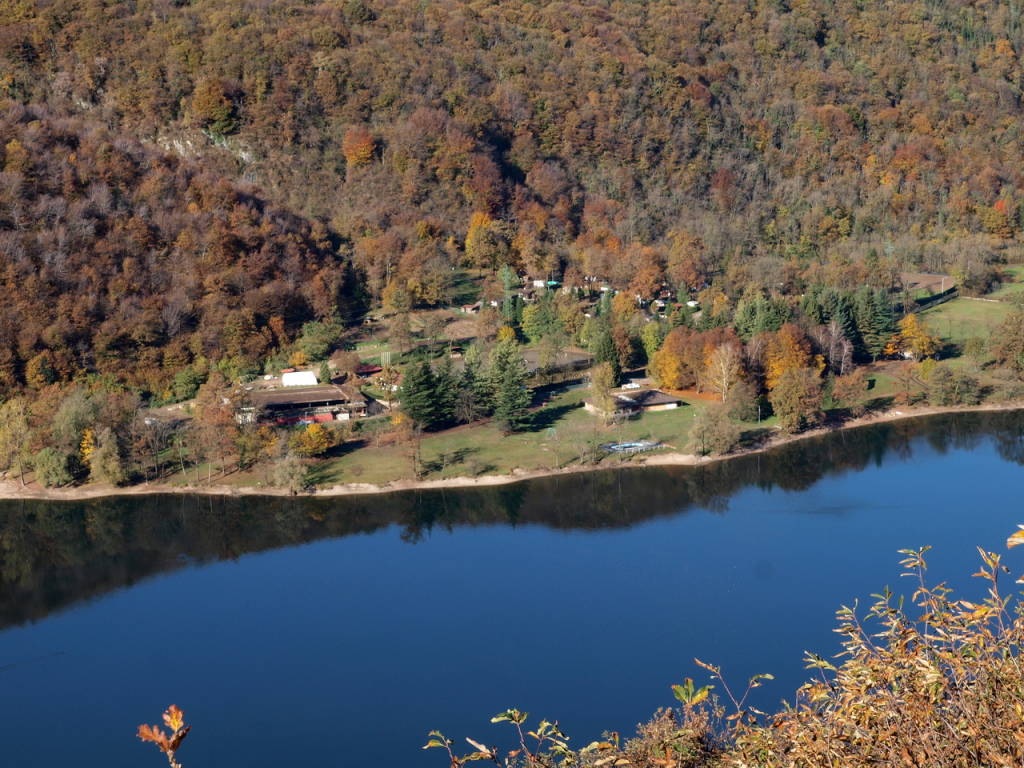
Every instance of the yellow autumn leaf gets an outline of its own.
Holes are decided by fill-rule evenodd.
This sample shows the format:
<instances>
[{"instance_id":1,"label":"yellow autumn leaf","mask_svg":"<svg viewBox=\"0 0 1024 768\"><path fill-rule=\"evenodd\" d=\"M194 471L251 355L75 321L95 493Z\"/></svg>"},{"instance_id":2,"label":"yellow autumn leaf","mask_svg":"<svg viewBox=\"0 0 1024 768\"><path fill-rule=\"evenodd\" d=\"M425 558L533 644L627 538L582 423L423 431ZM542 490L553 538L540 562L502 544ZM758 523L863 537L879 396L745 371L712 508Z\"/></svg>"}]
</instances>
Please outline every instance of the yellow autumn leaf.
<instances>
[{"instance_id":1,"label":"yellow autumn leaf","mask_svg":"<svg viewBox=\"0 0 1024 768\"><path fill-rule=\"evenodd\" d=\"M1007 547L1012 548L1016 546L1024 544L1024 526L1019 526L1020 530L1011 535L1007 540Z\"/></svg>"},{"instance_id":2,"label":"yellow autumn leaf","mask_svg":"<svg viewBox=\"0 0 1024 768\"><path fill-rule=\"evenodd\" d=\"M184 724L183 711L174 705L171 705L164 714L163 717L165 723L172 731L176 732L182 728Z\"/></svg>"}]
</instances>

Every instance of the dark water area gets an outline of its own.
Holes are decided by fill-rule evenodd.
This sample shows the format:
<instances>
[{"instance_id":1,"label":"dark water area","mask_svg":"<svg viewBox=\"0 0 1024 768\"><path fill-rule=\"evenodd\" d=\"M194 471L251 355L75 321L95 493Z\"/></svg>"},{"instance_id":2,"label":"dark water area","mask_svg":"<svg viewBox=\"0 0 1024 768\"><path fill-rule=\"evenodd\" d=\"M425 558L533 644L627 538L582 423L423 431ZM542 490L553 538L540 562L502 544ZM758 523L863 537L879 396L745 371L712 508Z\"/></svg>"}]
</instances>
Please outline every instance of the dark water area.
<instances>
[{"instance_id":1,"label":"dark water area","mask_svg":"<svg viewBox=\"0 0 1024 768\"><path fill-rule=\"evenodd\" d=\"M563 476L492 488L323 499L160 497L62 503L0 502L0 765L114 768L162 764L162 756L133 737L139 722L155 722L171 702L183 708L194 729L178 756L188 766L445 766L443 755L419 750L429 729L501 744L505 733L488 718L511 706L558 721L580 747L607 729L628 732L672 699L669 686L687 676L706 681L693 657L720 664L734 682L765 671L777 678L758 691L758 705L774 707L804 681L803 652L835 653L834 610L885 587L909 588L899 577L897 549L932 544L930 576L977 598L983 584L968 577L977 563L976 545L1002 552L1006 538L1024 518L1024 412L942 416L851 430L700 468L647 468ZM1014 550L1005 559L1016 575L1024 572L1024 559Z\"/></svg>"}]
</instances>

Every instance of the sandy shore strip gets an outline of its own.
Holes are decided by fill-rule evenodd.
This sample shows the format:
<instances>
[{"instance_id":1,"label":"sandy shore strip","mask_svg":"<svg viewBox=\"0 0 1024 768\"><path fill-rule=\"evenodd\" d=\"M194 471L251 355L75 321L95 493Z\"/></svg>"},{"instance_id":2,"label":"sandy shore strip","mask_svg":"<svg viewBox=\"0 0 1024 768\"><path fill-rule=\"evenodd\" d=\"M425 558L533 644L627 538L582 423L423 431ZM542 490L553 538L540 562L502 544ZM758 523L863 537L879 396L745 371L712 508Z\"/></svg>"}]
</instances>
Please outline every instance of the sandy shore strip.
<instances>
[{"instance_id":1,"label":"sandy shore strip","mask_svg":"<svg viewBox=\"0 0 1024 768\"><path fill-rule=\"evenodd\" d=\"M764 452L792 442L848 429L928 416L956 413L1024 410L1024 401L973 406L932 407L928 406L895 408L849 420L838 425L821 427L792 435L777 433L758 446L716 456L701 456L677 452L656 453L613 464L574 465L557 469L514 470L510 474L418 480L400 480L381 485L365 483L345 483L298 495L305 497L323 497L378 494L412 490L451 489L497 486L538 478L589 472L656 466L698 466ZM281 497L294 495L289 490L267 486L175 485L157 483L146 483L123 487L99 484L64 488L47 488L34 484L23 487L17 479L8 478L0 481L0 499L11 500L26 499L68 501L127 496L170 495L249 496Z\"/></svg>"}]
</instances>

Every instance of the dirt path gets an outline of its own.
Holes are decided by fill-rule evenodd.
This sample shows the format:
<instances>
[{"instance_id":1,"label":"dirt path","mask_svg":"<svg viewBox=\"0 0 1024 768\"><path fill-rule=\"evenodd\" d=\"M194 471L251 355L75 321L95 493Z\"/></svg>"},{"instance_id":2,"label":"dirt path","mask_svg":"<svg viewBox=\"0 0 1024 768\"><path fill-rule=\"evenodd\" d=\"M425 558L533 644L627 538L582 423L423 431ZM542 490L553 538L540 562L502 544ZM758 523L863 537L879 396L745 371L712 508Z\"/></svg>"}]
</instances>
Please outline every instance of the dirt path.
<instances>
[{"instance_id":1,"label":"dirt path","mask_svg":"<svg viewBox=\"0 0 1024 768\"><path fill-rule=\"evenodd\" d=\"M514 470L511 474L474 477L459 477L429 480L401 480L382 485L363 483L349 483L316 490L310 496L324 497L377 494L408 490L485 487L501 485L542 477L645 466L697 466L763 452L789 443L842 430L924 416L963 412L987 412L1023 410L1024 404L1017 402L962 407L916 407L896 408L847 421L840 425L824 427L793 435L777 434L758 446L721 456L706 457L678 452L654 454L621 464L604 464L568 467L556 470ZM161 494L230 496L292 496L287 490L270 487L240 487L217 485L181 486L153 483L124 487L101 485L51 489L32 484L22 487L16 478L0 480L0 499L80 500L118 496L141 496Z\"/></svg>"}]
</instances>

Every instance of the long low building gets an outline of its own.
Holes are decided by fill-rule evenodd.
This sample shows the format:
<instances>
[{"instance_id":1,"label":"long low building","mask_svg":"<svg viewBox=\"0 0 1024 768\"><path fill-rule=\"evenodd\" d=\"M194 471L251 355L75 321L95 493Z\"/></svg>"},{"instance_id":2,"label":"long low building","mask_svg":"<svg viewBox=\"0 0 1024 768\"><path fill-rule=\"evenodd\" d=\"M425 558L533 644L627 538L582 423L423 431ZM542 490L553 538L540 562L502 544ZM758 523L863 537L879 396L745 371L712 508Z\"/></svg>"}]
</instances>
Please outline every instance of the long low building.
<instances>
[{"instance_id":1,"label":"long low building","mask_svg":"<svg viewBox=\"0 0 1024 768\"><path fill-rule=\"evenodd\" d=\"M313 386L296 386L252 391L248 393L249 404L240 412L239 420L251 423L285 425L348 420L367 416L368 400L355 386L344 384L326 384Z\"/></svg>"},{"instance_id":2,"label":"long low building","mask_svg":"<svg viewBox=\"0 0 1024 768\"><path fill-rule=\"evenodd\" d=\"M607 416L616 415L630 415L648 411L673 410L684 404L681 399L656 389L625 392L611 392L611 400L612 412L607 413L602 409L590 398L584 400L584 409L590 412Z\"/></svg>"}]
</instances>

